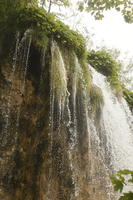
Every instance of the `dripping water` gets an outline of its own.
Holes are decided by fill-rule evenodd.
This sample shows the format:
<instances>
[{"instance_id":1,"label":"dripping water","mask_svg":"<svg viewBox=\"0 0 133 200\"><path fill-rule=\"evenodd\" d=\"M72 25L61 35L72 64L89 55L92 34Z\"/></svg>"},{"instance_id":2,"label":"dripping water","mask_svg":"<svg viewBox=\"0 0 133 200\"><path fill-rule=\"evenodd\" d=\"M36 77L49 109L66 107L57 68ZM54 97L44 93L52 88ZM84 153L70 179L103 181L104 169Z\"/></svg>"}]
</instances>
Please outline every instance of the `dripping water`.
<instances>
[{"instance_id":1,"label":"dripping water","mask_svg":"<svg viewBox=\"0 0 133 200\"><path fill-rule=\"evenodd\" d=\"M29 58L30 50L32 39L31 33L29 29L24 33L24 35L21 40L19 47L19 50L18 55L19 53L18 63L20 64L21 70L20 70L21 72L20 77L21 75L20 88L20 92L21 98L23 98L25 93L25 89L26 79L28 67L28 62ZM16 139L17 141L17 137L19 125L20 118L21 106L22 102L17 106L16 123Z\"/></svg>"},{"instance_id":2,"label":"dripping water","mask_svg":"<svg viewBox=\"0 0 133 200\"><path fill-rule=\"evenodd\" d=\"M50 197L50 193L52 185L53 162L52 158L53 148L53 143L55 139L55 131L57 134L58 139L61 143L61 129L62 123L61 125L64 109L64 105L67 94L67 80L65 68L63 59L60 51L58 46L57 46L56 42L53 41L52 43L51 52L52 61L50 71L50 106L49 125L50 128L49 133L49 139L50 143L49 148L49 164L50 166L49 171L49 175L48 190L47 199L51 198Z\"/></svg>"},{"instance_id":3,"label":"dripping water","mask_svg":"<svg viewBox=\"0 0 133 200\"><path fill-rule=\"evenodd\" d=\"M4 147L7 143L7 140L8 138L11 134L11 120L12 100L13 100L12 98L14 94L14 81L15 77L19 70L20 65L22 73L20 73L22 77L22 78L20 81L19 95L21 95L21 99L24 94L26 77L27 73L28 63L29 54L30 50L31 42L32 39L30 34L27 30L21 40L20 38L20 34L18 33L17 32L16 39L16 43L15 50L13 58L13 62L12 69L9 79L10 84L10 88L7 101L7 108L3 110L3 116L5 123L3 124L2 139L2 144ZM18 140L17 139L17 138L19 123L20 114L21 102L19 106L19 104L15 105L16 120L15 125L15 132L14 141Z\"/></svg>"},{"instance_id":4,"label":"dripping water","mask_svg":"<svg viewBox=\"0 0 133 200\"><path fill-rule=\"evenodd\" d=\"M7 143L8 138L10 133L9 132L10 123L11 107L11 98L12 88L14 77L14 76L16 69L18 55L19 45L20 38L20 34L19 31L16 35L16 42L15 51L13 57L13 61L11 74L9 78L10 86L10 88L8 92L7 106L8 107L1 111L3 112L2 115L4 120L2 134L1 133L2 140L1 138L2 142L2 146L5 146Z\"/></svg>"}]
</instances>

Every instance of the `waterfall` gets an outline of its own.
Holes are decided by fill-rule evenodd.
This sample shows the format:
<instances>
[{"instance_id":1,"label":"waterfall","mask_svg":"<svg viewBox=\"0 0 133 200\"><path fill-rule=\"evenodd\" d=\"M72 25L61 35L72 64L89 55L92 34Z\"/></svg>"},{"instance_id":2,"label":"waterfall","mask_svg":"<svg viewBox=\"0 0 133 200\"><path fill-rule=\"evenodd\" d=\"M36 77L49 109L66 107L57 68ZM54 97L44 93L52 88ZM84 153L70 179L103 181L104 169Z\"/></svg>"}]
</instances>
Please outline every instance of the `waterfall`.
<instances>
[{"instance_id":1,"label":"waterfall","mask_svg":"<svg viewBox=\"0 0 133 200\"><path fill-rule=\"evenodd\" d=\"M113 94L113 92L110 88L109 84L104 76L97 72L92 68L91 69L93 76L93 80L94 84L95 84L102 89L102 91L104 99L104 105L102 115L102 120L101 121L103 130L106 132L108 146L112 147L111 148L111 159L113 167L115 170L126 169L132 170L133 168L133 161L132 157L133 151L133 118L132 114L129 109L125 100L122 97L121 101L118 101L117 97Z\"/></svg>"},{"instance_id":2,"label":"waterfall","mask_svg":"<svg viewBox=\"0 0 133 200\"><path fill-rule=\"evenodd\" d=\"M133 166L132 155L133 150L132 143L133 139L132 134L132 129L131 129L133 121L132 116L124 99L122 99L120 103L113 93L105 77L97 72L91 67L86 68L85 73L75 54L69 57L70 62L66 62L65 58L63 53L55 42L53 42L52 49L52 61L50 73L51 75L51 80L50 105L51 109L50 113L51 141L51 156L56 142L62 143L64 146L59 148L59 156L67 152L66 159L68 159L73 188L69 198L73 200L80 198L82 189L83 179L81 177L82 166L85 170L86 175L82 172L88 180L87 184L92 185L91 200L98 198L102 199L101 189L100 188L104 181L106 182L106 188L104 185L104 190L106 190L106 198L110 199L115 198L112 189L111 183L108 177L111 175L117 170L126 168L131 170ZM103 108L99 105L102 110L100 117L99 122L93 116L98 114L96 111L95 115L92 110L95 108L95 99L92 99L93 107L92 107L89 95L89 89L86 87L92 87L92 91L96 96L99 89L103 97L104 104ZM95 86L88 86L91 84L85 75L91 71L92 73L92 81ZM64 164L64 159L62 161L59 174L63 173L62 169ZM84 161L84 166L80 163ZM80 153L84 150L84 154ZM96 189L98 193L94 193Z\"/></svg>"},{"instance_id":3,"label":"waterfall","mask_svg":"<svg viewBox=\"0 0 133 200\"><path fill-rule=\"evenodd\" d=\"M21 39L19 33L17 36L13 62L9 70L5 69L6 78L11 83L7 87L9 90L9 96L6 102L2 101L3 103L1 107L3 124L2 129L2 148L7 147L7 152L9 156L9 160L5 165L4 161L6 154L0 161L3 162L4 170L2 182L6 176L10 175L8 180L21 184L17 187L16 198L19 193L24 197L22 194L29 185L36 191L28 190L26 199L59 200L112 200L117 199L112 187L110 176L120 169L133 169L132 152L133 154L133 117L124 98L118 100L111 89L106 77L95 71L91 66L78 59L74 51L60 47L55 41L51 41L51 45L38 50L32 41L31 31L27 30ZM12 162L12 166L10 171L8 163ZM4 89L2 95L7 95ZM9 150L7 143L10 143ZM15 175L15 179L11 178Z\"/></svg>"},{"instance_id":4,"label":"waterfall","mask_svg":"<svg viewBox=\"0 0 133 200\"><path fill-rule=\"evenodd\" d=\"M49 139L50 143L49 148L49 178L47 199L51 199L52 192L56 193L58 191L54 191L53 181L56 172L58 175L62 181L60 184L61 190L62 191L64 181L69 178L71 181L71 190L69 187L69 191L67 195L71 200L75 200L83 196L82 192L84 184L88 185L92 184L92 192L94 189L93 195L90 195L92 199L98 198L102 199L100 191L96 195L95 192L96 187L100 190L98 187L102 184L104 179L108 183L104 189L108 192L110 188L108 166L106 162L105 154L106 154L104 146L100 146L100 141L104 138L104 134L100 139L97 127L96 129L93 117L91 117L90 112L89 90L90 86L90 78L88 77L90 73L89 69L87 65L85 65L85 70L79 62L78 59L74 53L70 56L68 52L69 61L66 61L64 53L61 51L56 42L53 42L51 49L52 59L50 71L50 88L51 86L50 95L50 122ZM69 173L67 171L67 177L62 176L65 175L66 159L68 163L67 166ZM57 165L57 171L55 171L54 165ZM86 191L85 197L87 197L89 191ZM62 199L62 193L57 197ZM110 194L107 193L108 199ZM95 93L95 89L93 92Z\"/></svg>"},{"instance_id":5,"label":"waterfall","mask_svg":"<svg viewBox=\"0 0 133 200\"><path fill-rule=\"evenodd\" d=\"M60 169L59 173L61 177L64 173L65 157L63 159L62 156L65 153L69 163L68 170L69 170L71 174L72 184L74 188L74 194L70 194L70 199L74 199L77 195L78 193L77 176L78 176L76 167L75 166L76 163L73 161L73 157L76 156L74 151L78 151L76 150L77 140L77 131L76 108L76 100L77 80L77 76L78 68L80 68L76 56L74 56L74 60L73 67L72 65L74 71L72 77L70 81L72 81L72 86L71 91L69 91L68 84L68 71L70 66L69 66L65 64L63 56L56 42L53 42L51 48L52 60L50 72L51 76L51 80L50 85L51 85L50 98L50 142L51 140L50 149L50 157L52 154L55 147L56 149L56 145L59 145L57 152L58 159L61 159L62 164L61 162L57 167ZM50 183L48 188L51 188L52 183ZM54 166L54 161L51 161L51 165L53 164ZM70 108L70 105L70 101L72 101L72 104ZM55 169L51 169L50 173L52 174L52 170L54 170ZM66 134L65 136L63 132L67 133ZM62 198L61 195L63 194L60 194L60 198ZM56 162L60 162L57 159ZM62 145L58 144L61 143Z\"/></svg>"}]
</instances>

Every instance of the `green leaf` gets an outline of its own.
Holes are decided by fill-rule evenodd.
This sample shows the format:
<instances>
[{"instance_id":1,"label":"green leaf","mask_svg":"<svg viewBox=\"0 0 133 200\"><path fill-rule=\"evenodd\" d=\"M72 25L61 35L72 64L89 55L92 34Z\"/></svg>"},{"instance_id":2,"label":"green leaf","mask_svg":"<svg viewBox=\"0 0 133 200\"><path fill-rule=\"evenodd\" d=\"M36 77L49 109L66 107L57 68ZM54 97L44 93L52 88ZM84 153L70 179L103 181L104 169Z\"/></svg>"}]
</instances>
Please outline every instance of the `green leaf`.
<instances>
[{"instance_id":1,"label":"green leaf","mask_svg":"<svg viewBox=\"0 0 133 200\"><path fill-rule=\"evenodd\" d=\"M123 181L120 180L115 177L112 177L110 178L114 186L114 190L117 191L118 191L122 192L124 184Z\"/></svg>"}]
</instances>

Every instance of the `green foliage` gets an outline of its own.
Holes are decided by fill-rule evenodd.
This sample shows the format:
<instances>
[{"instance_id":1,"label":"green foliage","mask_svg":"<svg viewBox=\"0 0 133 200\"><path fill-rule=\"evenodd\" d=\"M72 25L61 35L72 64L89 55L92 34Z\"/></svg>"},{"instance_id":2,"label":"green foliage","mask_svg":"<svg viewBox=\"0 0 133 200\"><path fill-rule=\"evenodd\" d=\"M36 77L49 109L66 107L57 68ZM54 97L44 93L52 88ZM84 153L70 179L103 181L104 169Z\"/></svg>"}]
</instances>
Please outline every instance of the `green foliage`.
<instances>
[{"instance_id":1,"label":"green foliage","mask_svg":"<svg viewBox=\"0 0 133 200\"><path fill-rule=\"evenodd\" d=\"M122 192L123 188L123 182L117 178L115 177L111 177L111 180L114 185L114 189L115 191L119 191Z\"/></svg>"},{"instance_id":2,"label":"green foliage","mask_svg":"<svg viewBox=\"0 0 133 200\"><path fill-rule=\"evenodd\" d=\"M38 0L18 0L20 1L16 0L0 0L0 16L2 17L6 17L10 14L16 10L24 7L33 6L37 6Z\"/></svg>"},{"instance_id":3,"label":"green foliage","mask_svg":"<svg viewBox=\"0 0 133 200\"><path fill-rule=\"evenodd\" d=\"M114 186L114 190L117 191L118 191L122 192L123 190L125 185L133 183L133 171L129 170L125 170L127 169L118 171L114 177L111 177L111 180ZM133 192L129 191L129 192L123 194L119 199L120 200L132 200L133 198Z\"/></svg>"},{"instance_id":4,"label":"green foliage","mask_svg":"<svg viewBox=\"0 0 133 200\"><path fill-rule=\"evenodd\" d=\"M107 77L107 79L108 80L113 91L116 97L120 100L122 98L123 94L123 85L119 80L118 76L111 76Z\"/></svg>"},{"instance_id":5,"label":"green foliage","mask_svg":"<svg viewBox=\"0 0 133 200\"><path fill-rule=\"evenodd\" d=\"M118 65L118 63L113 58L109 52L105 51L95 51L93 50L88 53L88 60L89 64L90 64L99 72L108 77L116 76L117 78L119 70Z\"/></svg>"},{"instance_id":6,"label":"green foliage","mask_svg":"<svg viewBox=\"0 0 133 200\"><path fill-rule=\"evenodd\" d=\"M132 73L133 75L133 58L130 58L127 63L127 60L125 65L125 63L123 63L123 67L121 67L120 77L122 82L130 88L128 89L133 89L133 79L131 75Z\"/></svg>"},{"instance_id":7,"label":"green foliage","mask_svg":"<svg viewBox=\"0 0 133 200\"><path fill-rule=\"evenodd\" d=\"M111 1L113 0L106 1L108 0L99 0L101 1L95 0L89 0L85 1L80 1L80 4L83 3L84 3L84 7L85 6L87 11L91 13L95 18L96 19L102 19L104 16L104 11L109 10L114 8L122 14L126 22L131 23L133 22L133 7L132 0L122 0L124 1L119 0ZM83 4L82 6L83 7ZM79 7L80 8L81 6Z\"/></svg>"},{"instance_id":8,"label":"green foliage","mask_svg":"<svg viewBox=\"0 0 133 200\"><path fill-rule=\"evenodd\" d=\"M123 93L125 98L128 103L131 110L132 112L133 110L133 92L132 92L126 88L124 87L123 89Z\"/></svg>"},{"instance_id":9,"label":"green foliage","mask_svg":"<svg viewBox=\"0 0 133 200\"><path fill-rule=\"evenodd\" d=\"M69 27L65 25L54 17L54 16L48 13L43 9L38 8L34 7L29 7L27 8L23 8L19 9L11 14L11 15L7 17L6 22L6 27L4 28L5 32L14 32L19 31L22 33L26 31L27 29L31 29L37 33L39 37L42 37L43 35L55 40L62 45L69 48L73 49L79 57L83 56L86 50L84 38L78 33L74 31L69 29ZM0 26L1 28L1 23Z\"/></svg>"},{"instance_id":10,"label":"green foliage","mask_svg":"<svg viewBox=\"0 0 133 200\"><path fill-rule=\"evenodd\" d=\"M95 119L99 119L100 117L101 111L104 104L104 102L101 89L98 87L92 85L90 89L90 100L91 110L91 114L97 118Z\"/></svg>"},{"instance_id":11,"label":"green foliage","mask_svg":"<svg viewBox=\"0 0 133 200\"><path fill-rule=\"evenodd\" d=\"M121 200L133 200L133 192L127 192L129 193L125 193L118 199Z\"/></svg>"},{"instance_id":12,"label":"green foliage","mask_svg":"<svg viewBox=\"0 0 133 200\"><path fill-rule=\"evenodd\" d=\"M120 80L119 79L120 63L114 57L111 52L107 52L106 50L98 51L96 51L92 50L92 51L88 53L88 63L93 67L99 72L106 76L108 81L110 82L111 87L114 91L115 95L120 99L123 95L129 105L131 110L133 109L133 93L124 87Z\"/></svg>"},{"instance_id":13,"label":"green foliage","mask_svg":"<svg viewBox=\"0 0 133 200\"><path fill-rule=\"evenodd\" d=\"M27 6L37 6L37 0L0 0L0 53L1 55L1 51L4 56L6 54L3 52L7 52L7 55L10 49L11 51L10 47L13 46L13 42L15 38L16 30L16 23L17 19L15 19L16 13L20 9Z\"/></svg>"},{"instance_id":14,"label":"green foliage","mask_svg":"<svg viewBox=\"0 0 133 200\"><path fill-rule=\"evenodd\" d=\"M82 81L83 83L84 81L84 86L86 89L86 91L87 89L89 93L92 83L92 79L91 74L88 68L88 65L84 62L86 61L86 57L83 57L84 60L81 60L80 63L82 67L83 73L83 77L84 77ZM82 77L79 78L82 79Z\"/></svg>"},{"instance_id":15,"label":"green foliage","mask_svg":"<svg viewBox=\"0 0 133 200\"><path fill-rule=\"evenodd\" d=\"M80 12L81 10L81 13L84 9L84 2L80 1L78 3L78 8Z\"/></svg>"},{"instance_id":16,"label":"green foliage","mask_svg":"<svg viewBox=\"0 0 133 200\"><path fill-rule=\"evenodd\" d=\"M122 94L122 89L121 82L119 80L119 64L113 57L111 53L104 50L99 51L95 51L93 50L88 53L88 63L93 67L99 72L106 76L108 80L109 81L111 86L114 91L114 92L118 98L121 98Z\"/></svg>"}]
</instances>

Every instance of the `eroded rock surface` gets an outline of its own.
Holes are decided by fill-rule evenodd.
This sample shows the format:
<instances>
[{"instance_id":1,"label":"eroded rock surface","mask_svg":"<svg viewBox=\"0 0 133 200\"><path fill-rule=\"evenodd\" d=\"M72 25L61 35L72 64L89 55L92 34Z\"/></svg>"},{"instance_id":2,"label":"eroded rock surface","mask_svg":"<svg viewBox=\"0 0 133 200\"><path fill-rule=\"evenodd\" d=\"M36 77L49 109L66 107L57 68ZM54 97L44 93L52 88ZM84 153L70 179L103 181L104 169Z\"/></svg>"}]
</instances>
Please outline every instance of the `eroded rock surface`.
<instances>
[{"instance_id":1,"label":"eroded rock surface","mask_svg":"<svg viewBox=\"0 0 133 200\"><path fill-rule=\"evenodd\" d=\"M110 161L106 159L106 139L103 147L92 133L94 132L91 123L91 119L87 117L90 115L88 105L89 94L84 87L84 74L81 67L73 51L71 60L70 57L71 52L67 50L61 53L56 43L52 47L48 47L44 54L31 44L28 61L27 74L24 73L24 67L17 57L14 73L12 63L5 63L1 64L0 81L0 89L1 93L0 100L0 199L3 200L90 200L109 200L109 190L108 181L110 172L108 172L107 167ZM103 141L104 134L100 139ZM100 150L105 152L101 154Z\"/></svg>"}]
</instances>

